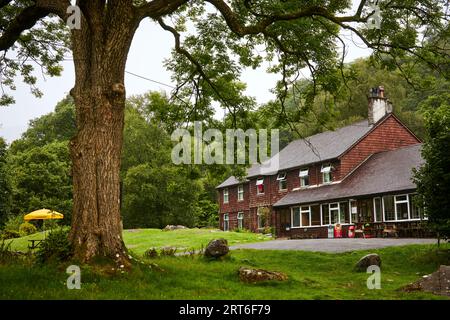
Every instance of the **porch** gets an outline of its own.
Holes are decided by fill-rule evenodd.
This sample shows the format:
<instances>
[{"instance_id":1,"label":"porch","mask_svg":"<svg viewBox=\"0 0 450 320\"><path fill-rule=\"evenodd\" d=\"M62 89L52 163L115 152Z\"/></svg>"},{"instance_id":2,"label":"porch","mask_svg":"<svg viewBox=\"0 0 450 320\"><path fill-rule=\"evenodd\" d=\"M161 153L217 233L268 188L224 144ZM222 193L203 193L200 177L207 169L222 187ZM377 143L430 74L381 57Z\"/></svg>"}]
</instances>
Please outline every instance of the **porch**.
<instances>
[{"instance_id":1,"label":"porch","mask_svg":"<svg viewBox=\"0 0 450 320\"><path fill-rule=\"evenodd\" d=\"M308 204L301 204L287 208L275 208L274 219L277 237L281 237L293 239L329 238L335 236L329 234L329 228L337 226L341 229L341 237L368 238L421 238L434 236L426 229L427 219L422 214L422 210L416 207L413 200L415 194L383 195L367 198L343 199L335 202Z\"/></svg>"}]
</instances>

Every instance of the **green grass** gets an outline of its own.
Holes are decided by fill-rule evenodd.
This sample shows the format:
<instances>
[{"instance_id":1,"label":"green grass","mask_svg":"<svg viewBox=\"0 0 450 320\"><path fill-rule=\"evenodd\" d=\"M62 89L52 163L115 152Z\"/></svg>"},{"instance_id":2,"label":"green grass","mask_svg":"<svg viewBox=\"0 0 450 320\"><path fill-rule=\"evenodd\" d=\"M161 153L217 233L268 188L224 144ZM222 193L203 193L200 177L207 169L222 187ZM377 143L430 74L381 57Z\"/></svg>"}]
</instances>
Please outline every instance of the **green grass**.
<instances>
[{"instance_id":1,"label":"green grass","mask_svg":"<svg viewBox=\"0 0 450 320\"><path fill-rule=\"evenodd\" d=\"M0 265L0 299L447 299L429 293L417 292L409 293L398 290L403 286L437 270L440 264L449 264L449 244L441 246L448 251L437 251L435 245L415 245L400 247L393 247L376 250L334 254L296 251L275 251L241 250L233 251L229 257L221 261L209 261L199 257L184 256L157 258L144 261L146 265L138 264L128 273L107 276L101 275L90 267L82 267L82 290L68 290L65 285L67 277L64 266L35 266L24 264ZM352 268L358 259L369 252L379 253L383 263L382 267L381 290L370 290L366 288L367 273L355 273ZM285 282L268 282L256 284L244 284L239 281L237 271L240 266L249 266L284 272L288 275L289 279ZM147 263L156 263L163 271L151 269Z\"/></svg>"},{"instance_id":2,"label":"green grass","mask_svg":"<svg viewBox=\"0 0 450 320\"><path fill-rule=\"evenodd\" d=\"M271 239L262 235L249 232L225 232L215 229L182 229L170 231L163 231L159 229L136 229L132 230L124 230L123 235L127 248L138 255L142 255L148 248L161 248L167 246L177 247L179 252L182 252L193 248L197 250L205 247L211 239L223 238L227 239L229 245L253 242L264 241Z\"/></svg>"},{"instance_id":3,"label":"green grass","mask_svg":"<svg viewBox=\"0 0 450 320\"><path fill-rule=\"evenodd\" d=\"M265 241L271 239L262 235L249 232L225 232L215 229L182 229L170 231L163 231L159 229L135 229L131 230L124 230L123 235L125 243L129 250L138 255L142 255L147 249L154 248L160 248L168 246L177 247L179 253L193 248L197 250L207 245L210 240L218 238L224 238L228 240L229 245L254 242ZM11 242L11 249L21 251L28 251L29 239L44 239L44 233L40 232L35 234L20 238L5 241Z\"/></svg>"}]
</instances>

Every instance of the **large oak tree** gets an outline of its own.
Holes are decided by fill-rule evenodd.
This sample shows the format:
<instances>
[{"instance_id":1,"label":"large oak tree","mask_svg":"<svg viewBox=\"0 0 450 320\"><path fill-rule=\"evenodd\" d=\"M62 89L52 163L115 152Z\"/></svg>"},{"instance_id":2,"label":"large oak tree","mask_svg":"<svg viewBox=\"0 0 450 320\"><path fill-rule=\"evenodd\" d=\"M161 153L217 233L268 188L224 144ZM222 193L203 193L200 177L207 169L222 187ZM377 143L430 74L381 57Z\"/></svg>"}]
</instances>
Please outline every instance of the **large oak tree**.
<instances>
[{"instance_id":1,"label":"large oak tree","mask_svg":"<svg viewBox=\"0 0 450 320\"><path fill-rule=\"evenodd\" d=\"M322 89L332 91L345 74L339 72L343 59L339 53L344 43L340 31L347 30L373 50L374 57L380 58L388 65L394 65L407 55L431 66L438 67L448 58L442 40L448 33L446 1L432 0L399 0L381 1L382 22L381 29L369 29L366 24L375 14L365 0L358 1L355 12L351 12L352 3L348 0L313 0L309 1L275 0L77 0L76 5L81 9L81 28L69 30L64 24L69 17L67 10L70 4L68 0L0 0L0 43L2 87L14 88L14 79L18 72L36 95L40 95L30 60L36 61L49 74L58 75L62 69L58 66L67 50L71 52L75 67L75 84L71 92L76 105L77 133L70 143L73 175L74 209L70 239L80 260L88 262L97 256L105 256L128 265L126 250L122 238L119 172L123 135L125 98L124 76L128 52L134 35L142 20L148 18L156 22L175 39L173 59L167 61L167 68L173 72L173 78L177 85L174 94L192 113L201 115L210 113L212 101L217 101L234 115L253 101L242 94L244 87L238 80L243 67L258 67L264 59L272 61L271 71L282 75L276 89L281 102L286 96L286 89L298 76L302 68L309 68L313 82L312 95L318 85ZM0 100L1 104L13 103L12 97L5 92ZM152 44L152 35L148 34L148 41Z\"/></svg>"}]
</instances>

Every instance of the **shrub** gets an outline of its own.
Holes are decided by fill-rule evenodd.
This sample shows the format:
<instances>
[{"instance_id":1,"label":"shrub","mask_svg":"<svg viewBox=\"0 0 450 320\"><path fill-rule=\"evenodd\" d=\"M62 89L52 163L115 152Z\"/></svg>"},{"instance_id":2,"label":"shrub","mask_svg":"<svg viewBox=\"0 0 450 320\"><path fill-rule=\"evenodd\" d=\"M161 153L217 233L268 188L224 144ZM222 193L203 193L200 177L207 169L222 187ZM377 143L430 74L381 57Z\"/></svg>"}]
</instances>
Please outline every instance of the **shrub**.
<instances>
[{"instance_id":1,"label":"shrub","mask_svg":"<svg viewBox=\"0 0 450 320\"><path fill-rule=\"evenodd\" d=\"M158 253L156 249L155 248L151 248L149 249L144 252L144 256L148 258L156 258L158 257Z\"/></svg>"},{"instance_id":2,"label":"shrub","mask_svg":"<svg viewBox=\"0 0 450 320\"><path fill-rule=\"evenodd\" d=\"M37 228L32 224L28 222L24 222L26 223L22 223L19 228L19 232L21 236L25 236L36 233L37 232Z\"/></svg>"},{"instance_id":3,"label":"shrub","mask_svg":"<svg viewBox=\"0 0 450 320\"><path fill-rule=\"evenodd\" d=\"M4 230L15 231L19 232L20 225L24 222L23 215L10 215L4 226Z\"/></svg>"},{"instance_id":4,"label":"shrub","mask_svg":"<svg viewBox=\"0 0 450 320\"><path fill-rule=\"evenodd\" d=\"M161 250L160 255L163 256L175 256L175 254L177 250L177 248L175 247L163 247Z\"/></svg>"},{"instance_id":5,"label":"shrub","mask_svg":"<svg viewBox=\"0 0 450 320\"><path fill-rule=\"evenodd\" d=\"M13 230L9 230L5 229L0 235L0 239L4 240L9 239L18 238L20 237L20 233L17 231Z\"/></svg>"},{"instance_id":6,"label":"shrub","mask_svg":"<svg viewBox=\"0 0 450 320\"><path fill-rule=\"evenodd\" d=\"M41 244L36 252L36 257L39 262L55 261L60 262L65 261L71 258L72 254L72 249L68 237L69 229L61 229L50 232L45 240Z\"/></svg>"}]
</instances>

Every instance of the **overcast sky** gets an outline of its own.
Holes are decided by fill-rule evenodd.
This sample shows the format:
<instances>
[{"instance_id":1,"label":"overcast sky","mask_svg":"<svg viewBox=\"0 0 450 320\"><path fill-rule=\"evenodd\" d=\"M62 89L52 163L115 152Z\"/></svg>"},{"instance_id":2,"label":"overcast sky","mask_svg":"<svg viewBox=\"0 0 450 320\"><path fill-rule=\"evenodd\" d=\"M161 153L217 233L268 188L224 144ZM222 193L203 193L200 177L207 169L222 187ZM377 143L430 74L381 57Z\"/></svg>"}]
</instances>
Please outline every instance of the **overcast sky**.
<instances>
[{"instance_id":1,"label":"overcast sky","mask_svg":"<svg viewBox=\"0 0 450 320\"><path fill-rule=\"evenodd\" d=\"M27 128L29 121L54 110L56 103L66 96L74 84L74 70L72 61L63 61L64 70L62 76L54 78L39 76L37 85L45 95L40 100L31 94L28 86L16 81L17 89L13 94L17 103L7 107L0 107L0 135L9 143L18 138ZM161 29L159 25L147 19L142 22L134 38L128 59L126 70L157 81L168 84L173 84L168 73L163 66L163 60L169 57L174 44L172 35ZM281 76L266 73L267 65L255 70L247 70L243 72L241 80L247 84L247 94L256 98L258 103L264 103L274 98L270 91ZM126 73L125 83L127 96L144 93L150 90L165 90L170 92L170 88L165 86L147 81ZM356 58L368 56L371 52L362 46L361 41L354 43L350 34L346 33L343 37L347 40L348 52L345 61L349 62ZM220 110L216 116L221 117L224 111Z\"/></svg>"}]
</instances>

